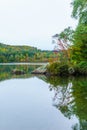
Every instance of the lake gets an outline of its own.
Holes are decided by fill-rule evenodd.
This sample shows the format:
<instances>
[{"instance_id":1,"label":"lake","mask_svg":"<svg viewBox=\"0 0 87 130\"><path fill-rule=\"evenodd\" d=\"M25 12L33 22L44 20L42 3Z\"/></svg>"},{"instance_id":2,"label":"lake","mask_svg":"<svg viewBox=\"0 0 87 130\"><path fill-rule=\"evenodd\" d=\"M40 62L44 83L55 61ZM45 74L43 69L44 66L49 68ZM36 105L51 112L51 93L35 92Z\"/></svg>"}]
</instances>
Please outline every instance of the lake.
<instances>
[{"instance_id":1,"label":"lake","mask_svg":"<svg viewBox=\"0 0 87 130\"><path fill-rule=\"evenodd\" d=\"M61 77L47 77L43 75L32 75L31 73L34 69L38 67L37 65L35 66L29 65L25 64L27 65L0 65L0 130L87 130L87 77L65 77L67 78ZM14 70L15 69L20 69L25 71L26 73L22 75L16 75L12 74L12 70Z\"/></svg>"}]
</instances>

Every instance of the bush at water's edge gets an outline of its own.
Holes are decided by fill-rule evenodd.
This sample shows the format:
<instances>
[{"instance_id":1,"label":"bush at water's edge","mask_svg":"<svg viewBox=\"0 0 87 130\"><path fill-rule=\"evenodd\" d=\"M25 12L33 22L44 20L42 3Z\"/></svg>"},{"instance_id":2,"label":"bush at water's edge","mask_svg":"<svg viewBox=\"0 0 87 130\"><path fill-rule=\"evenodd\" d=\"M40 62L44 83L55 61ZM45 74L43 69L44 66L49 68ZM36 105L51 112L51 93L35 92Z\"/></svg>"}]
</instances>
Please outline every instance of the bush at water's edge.
<instances>
[{"instance_id":1,"label":"bush at water's edge","mask_svg":"<svg viewBox=\"0 0 87 130\"><path fill-rule=\"evenodd\" d=\"M85 61L80 62L79 64L75 65L70 65L66 63L62 63L56 62L52 63L47 66L47 74L52 75L66 76L73 75L79 75L77 76L82 75L87 75L87 62Z\"/></svg>"}]
</instances>

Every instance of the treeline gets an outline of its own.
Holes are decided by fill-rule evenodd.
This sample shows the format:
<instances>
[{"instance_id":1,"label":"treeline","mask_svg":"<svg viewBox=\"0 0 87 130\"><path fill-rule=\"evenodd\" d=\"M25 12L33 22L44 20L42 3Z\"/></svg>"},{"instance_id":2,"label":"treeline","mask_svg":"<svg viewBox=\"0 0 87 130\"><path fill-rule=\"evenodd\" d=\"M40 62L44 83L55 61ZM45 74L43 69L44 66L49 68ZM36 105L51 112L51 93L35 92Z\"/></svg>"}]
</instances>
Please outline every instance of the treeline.
<instances>
[{"instance_id":1,"label":"treeline","mask_svg":"<svg viewBox=\"0 0 87 130\"><path fill-rule=\"evenodd\" d=\"M57 56L53 51L43 50L43 51L34 47L28 46L13 46L0 43L0 63L7 62L47 62L52 60L56 58Z\"/></svg>"}]
</instances>

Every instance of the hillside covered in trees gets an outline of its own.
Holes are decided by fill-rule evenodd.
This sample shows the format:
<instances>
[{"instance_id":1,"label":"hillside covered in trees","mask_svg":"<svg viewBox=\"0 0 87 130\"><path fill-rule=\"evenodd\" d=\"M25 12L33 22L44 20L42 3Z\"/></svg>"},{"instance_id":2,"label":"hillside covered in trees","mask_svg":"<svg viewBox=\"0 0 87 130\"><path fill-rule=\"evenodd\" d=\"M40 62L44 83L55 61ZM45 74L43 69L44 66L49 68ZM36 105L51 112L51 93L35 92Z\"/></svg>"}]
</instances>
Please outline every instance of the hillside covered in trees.
<instances>
[{"instance_id":1,"label":"hillside covered in trees","mask_svg":"<svg viewBox=\"0 0 87 130\"><path fill-rule=\"evenodd\" d=\"M51 61L51 60L56 58L57 56L53 51L43 50L43 51L34 47L28 46L16 46L8 45L0 43L0 63L13 62L46 62Z\"/></svg>"}]
</instances>

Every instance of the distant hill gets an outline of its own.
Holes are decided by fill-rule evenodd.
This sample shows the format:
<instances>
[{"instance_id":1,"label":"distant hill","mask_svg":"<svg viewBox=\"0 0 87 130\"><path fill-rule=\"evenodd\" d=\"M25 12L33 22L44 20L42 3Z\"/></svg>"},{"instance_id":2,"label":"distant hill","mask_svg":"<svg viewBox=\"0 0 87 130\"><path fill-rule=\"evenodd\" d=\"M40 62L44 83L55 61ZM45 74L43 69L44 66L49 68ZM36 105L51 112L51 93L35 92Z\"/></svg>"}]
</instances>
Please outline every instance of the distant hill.
<instances>
[{"instance_id":1,"label":"distant hill","mask_svg":"<svg viewBox=\"0 0 87 130\"><path fill-rule=\"evenodd\" d=\"M7 62L47 62L52 58L54 58L58 55L54 55L56 54L52 51L47 51L43 50L43 51L39 49L35 48L37 47L25 46L26 45L22 46L18 46L8 45L1 43L0 44L0 63Z\"/></svg>"}]
</instances>

